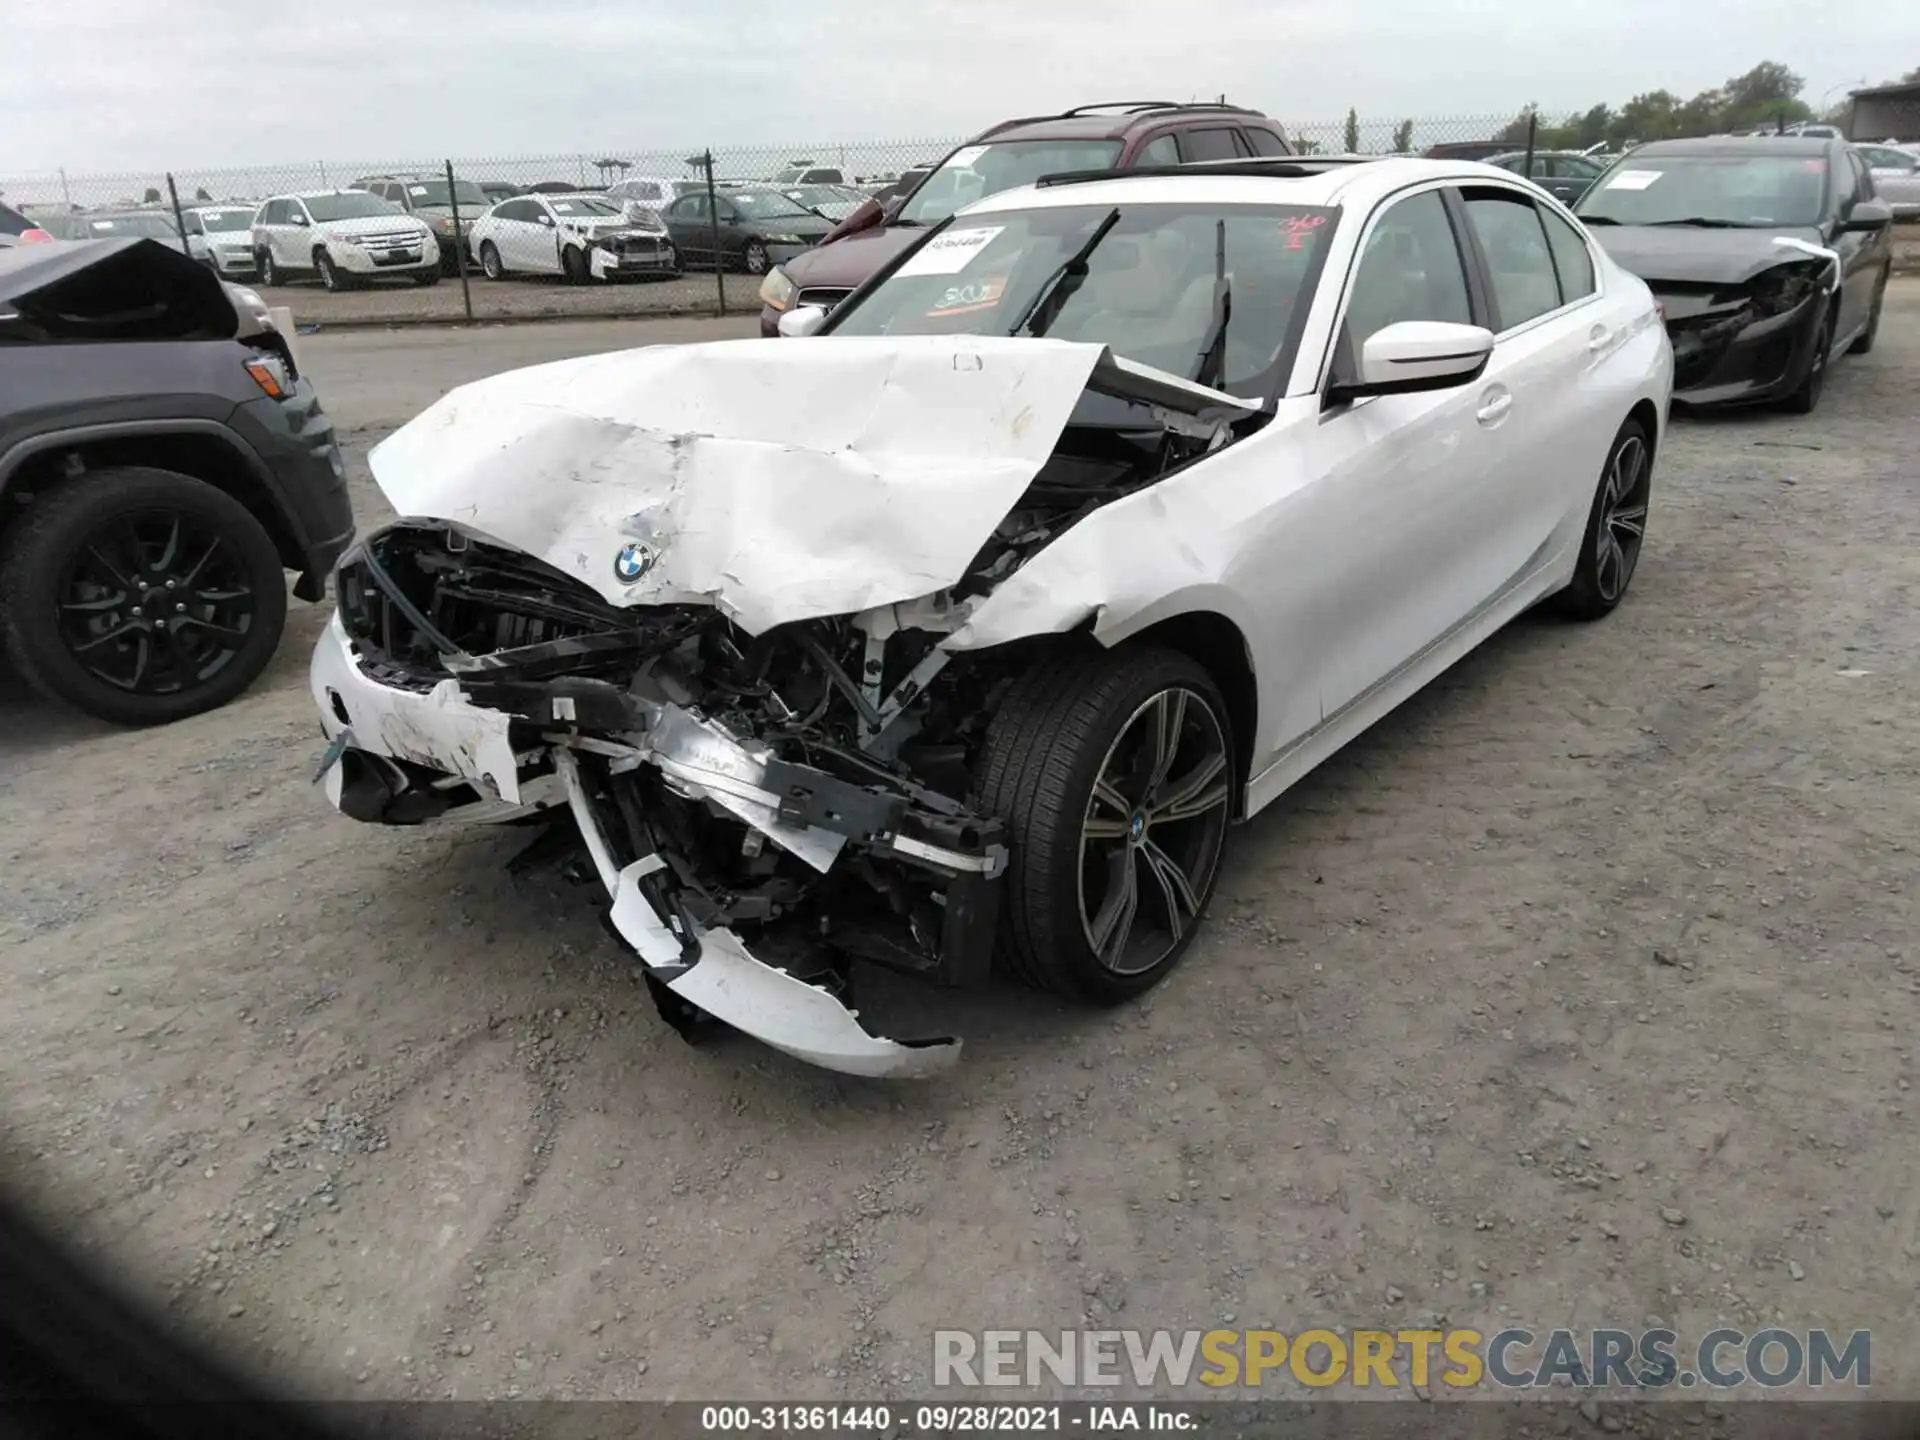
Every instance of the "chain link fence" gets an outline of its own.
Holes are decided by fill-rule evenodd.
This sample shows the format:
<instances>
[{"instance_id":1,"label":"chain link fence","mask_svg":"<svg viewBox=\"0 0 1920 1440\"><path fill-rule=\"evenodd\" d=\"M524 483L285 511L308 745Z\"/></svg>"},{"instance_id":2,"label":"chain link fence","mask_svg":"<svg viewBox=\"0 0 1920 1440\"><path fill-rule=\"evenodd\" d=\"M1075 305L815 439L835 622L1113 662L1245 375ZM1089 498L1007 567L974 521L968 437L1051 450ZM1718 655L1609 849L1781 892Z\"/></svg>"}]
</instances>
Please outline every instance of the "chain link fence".
<instances>
[{"instance_id":1,"label":"chain link fence","mask_svg":"<svg viewBox=\"0 0 1920 1440\"><path fill-rule=\"evenodd\" d=\"M449 174L459 182L455 195L472 196L467 181L493 199L531 190L550 193L634 189L634 182L671 182L672 189L706 189L708 154L715 188L751 181L794 190L802 180L834 184L850 192L837 202L813 191L805 198L835 220L864 193L883 191L909 172L936 164L968 136L717 148L710 152L629 150L492 157L297 161L274 165L112 173L54 172L0 177L0 200L65 238L139 230L179 244L178 217L202 205L250 209L278 196L397 182L429 184L445 199ZM573 284L561 273L514 273L488 280L469 244L457 258L449 245L447 272L433 285L377 276L332 294L306 274L269 288L269 303L288 305L301 323L402 323L588 316L757 313L760 276L749 271L747 259L676 228L673 239L688 251L678 277L585 278ZM1284 124L1297 149L1309 153L1421 153L1432 146L1477 142L1525 148L1527 121L1510 115L1402 119L1354 116L1341 120ZM1580 117L1537 117L1538 146L1571 145L1579 138ZM464 235L480 207L461 200L460 226ZM721 250L719 274L710 256Z\"/></svg>"}]
</instances>

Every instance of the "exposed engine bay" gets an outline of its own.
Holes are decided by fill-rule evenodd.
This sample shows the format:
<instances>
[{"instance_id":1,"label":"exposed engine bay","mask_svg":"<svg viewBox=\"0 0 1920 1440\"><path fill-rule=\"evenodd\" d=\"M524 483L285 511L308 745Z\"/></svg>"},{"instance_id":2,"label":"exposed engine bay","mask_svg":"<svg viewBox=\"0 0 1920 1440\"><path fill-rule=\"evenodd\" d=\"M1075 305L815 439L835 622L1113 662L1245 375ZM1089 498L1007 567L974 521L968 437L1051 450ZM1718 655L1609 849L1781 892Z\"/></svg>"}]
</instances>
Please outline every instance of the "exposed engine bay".
<instances>
[{"instance_id":1,"label":"exposed engine bay","mask_svg":"<svg viewBox=\"0 0 1920 1440\"><path fill-rule=\"evenodd\" d=\"M317 652L312 683L332 745L320 769L338 809L362 821L409 825L472 807L542 828L524 857L591 868L613 899L612 928L639 953L664 1016L687 1031L709 1010L797 1055L862 1074L922 1073L950 1062L955 1042L869 1040L888 1054L865 1054L862 1041L792 1039L740 998L770 970L814 995L783 987L768 1003L814 1006L823 998L851 1025L850 966L861 960L951 986L983 980L990 968L1009 841L1003 821L972 803L989 724L1009 686L1065 637L1047 636L965 651L943 645L994 588L1083 518L1229 442L1251 411L1228 405L1177 412L1148 399L1086 391L1038 469L961 574L935 593L846 614L793 619L752 632L721 603L615 604L600 587L455 519L402 521L355 546L337 570L339 651ZM617 580L642 577L657 556L633 541L613 556ZM719 994L723 956L745 969Z\"/></svg>"}]
</instances>

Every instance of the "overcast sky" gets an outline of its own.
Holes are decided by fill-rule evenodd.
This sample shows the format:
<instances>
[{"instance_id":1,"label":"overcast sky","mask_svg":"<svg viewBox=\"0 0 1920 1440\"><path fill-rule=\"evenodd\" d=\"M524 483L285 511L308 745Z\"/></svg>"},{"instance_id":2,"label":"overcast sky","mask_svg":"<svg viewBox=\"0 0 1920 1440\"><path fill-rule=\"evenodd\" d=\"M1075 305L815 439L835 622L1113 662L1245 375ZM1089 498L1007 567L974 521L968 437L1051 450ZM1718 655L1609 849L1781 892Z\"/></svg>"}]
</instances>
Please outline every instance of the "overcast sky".
<instances>
[{"instance_id":1,"label":"overcast sky","mask_svg":"<svg viewBox=\"0 0 1920 1440\"><path fill-rule=\"evenodd\" d=\"M1530 101L1568 111L1662 87L1687 95L1772 58L1805 75L1811 104L1831 88L1890 78L1920 63L1920 5L1860 0L1377 0L1359 6L1291 0L677 0L329 0L314 5L237 0L12 0L5 7L6 84L0 87L0 174L187 168L316 159L478 157L949 136L1013 115L1113 97L1228 97L1290 122L1339 119L1350 105L1379 118L1509 113Z\"/></svg>"}]
</instances>

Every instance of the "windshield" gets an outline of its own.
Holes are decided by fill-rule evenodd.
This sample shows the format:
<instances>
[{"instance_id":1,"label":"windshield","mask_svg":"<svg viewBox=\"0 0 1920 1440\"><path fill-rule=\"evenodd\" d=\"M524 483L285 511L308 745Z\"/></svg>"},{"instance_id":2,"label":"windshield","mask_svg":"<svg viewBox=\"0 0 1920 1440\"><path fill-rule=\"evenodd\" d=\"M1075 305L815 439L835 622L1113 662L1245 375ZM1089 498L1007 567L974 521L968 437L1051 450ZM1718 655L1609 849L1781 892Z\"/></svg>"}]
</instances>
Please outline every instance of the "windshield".
<instances>
[{"instance_id":1,"label":"windshield","mask_svg":"<svg viewBox=\"0 0 1920 1440\"><path fill-rule=\"evenodd\" d=\"M1741 227L1817 226L1825 208L1827 162L1819 156L1729 153L1720 155L1692 154L1628 155L1590 187L1573 208L1583 218L1627 225L1653 225L1697 221Z\"/></svg>"},{"instance_id":2,"label":"windshield","mask_svg":"<svg viewBox=\"0 0 1920 1440\"><path fill-rule=\"evenodd\" d=\"M314 222L323 222L404 214L401 209L384 199L365 192L349 191L303 198L304 203Z\"/></svg>"},{"instance_id":3,"label":"windshield","mask_svg":"<svg viewBox=\"0 0 1920 1440\"><path fill-rule=\"evenodd\" d=\"M137 214L85 217L86 233L89 238L107 238L117 236L134 236L168 240L178 240L178 232L171 218L159 213L141 213Z\"/></svg>"},{"instance_id":4,"label":"windshield","mask_svg":"<svg viewBox=\"0 0 1920 1440\"><path fill-rule=\"evenodd\" d=\"M415 208L426 207L451 208L447 182L443 179L409 183L404 186L409 205ZM485 190L475 183L467 181L456 181L452 193L462 207L484 208L491 203Z\"/></svg>"},{"instance_id":5,"label":"windshield","mask_svg":"<svg viewBox=\"0 0 1920 1440\"><path fill-rule=\"evenodd\" d=\"M722 199L729 199L742 214L757 219L771 219L785 217L812 218L810 212L781 193L773 191L736 191L723 193Z\"/></svg>"},{"instance_id":6,"label":"windshield","mask_svg":"<svg viewBox=\"0 0 1920 1440\"><path fill-rule=\"evenodd\" d=\"M195 211L204 232L215 233L245 230L250 227L255 212L252 207L238 209ZM194 214L189 215L189 224L193 220Z\"/></svg>"},{"instance_id":7,"label":"windshield","mask_svg":"<svg viewBox=\"0 0 1920 1440\"><path fill-rule=\"evenodd\" d=\"M624 207L617 201L599 196L579 196L552 199L548 202L555 214L563 216L589 217L621 215Z\"/></svg>"},{"instance_id":8,"label":"windshield","mask_svg":"<svg viewBox=\"0 0 1920 1440\"><path fill-rule=\"evenodd\" d=\"M1118 140L1038 140L998 142L964 147L956 151L915 190L897 217L897 223L929 225L945 220L962 207L1009 189L1029 184L1048 174L1112 168L1123 148Z\"/></svg>"},{"instance_id":9,"label":"windshield","mask_svg":"<svg viewBox=\"0 0 1920 1440\"><path fill-rule=\"evenodd\" d=\"M1158 204L1035 209L965 215L920 247L862 301L835 310L830 334L863 336L949 334L1006 335L1023 326L1051 338L1107 344L1122 357L1192 378L1216 324L1215 294L1222 247L1231 303L1220 388L1243 393L1265 391L1290 364L1337 211L1295 206L1193 206ZM1061 269L1084 250L1085 276L1077 285Z\"/></svg>"}]
</instances>

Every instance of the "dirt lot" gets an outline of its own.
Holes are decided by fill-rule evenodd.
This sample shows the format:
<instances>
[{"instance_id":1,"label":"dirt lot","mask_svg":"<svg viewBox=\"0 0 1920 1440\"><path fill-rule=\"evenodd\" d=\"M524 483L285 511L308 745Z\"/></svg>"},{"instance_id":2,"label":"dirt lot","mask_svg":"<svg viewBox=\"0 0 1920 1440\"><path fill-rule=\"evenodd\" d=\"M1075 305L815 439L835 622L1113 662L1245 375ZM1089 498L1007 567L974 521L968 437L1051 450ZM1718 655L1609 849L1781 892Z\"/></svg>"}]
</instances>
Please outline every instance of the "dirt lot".
<instances>
[{"instance_id":1,"label":"dirt lot","mask_svg":"<svg viewBox=\"0 0 1920 1440\"><path fill-rule=\"evenodd\" d=\"M999 989L942 1006L970 1052L942 1081L892 1088L818 1073L740 1039L696 1051L666 1028L598 921L592 891L503 877L507 836L363 828L334 815L310 781L321 744L302 678L322 611L299 606L277 665L228 710L160 732L116 734L6 692L0 707L0 1095L6 1180L178 1316L315 1393L350 1396L837 1397L926 1393L935 1326L1205 1325L1616 1324L1873 1327L1875 1390L1920 1395L1914 1276L1920 1248L1914 1021L1920 1010L1920 741L1911 721L1920 692L1920 282L1892 289L1878 352L1839 365L1818 416L1679 423L1661 462L1651 539L1625 609L1595 628L1520 622L1239 833L1212 922L1179 975L1143 1005L1092 1015ZM700 331L569 325L446 335L310 337L307 361L351 435L363 520L382 518L364 470L365 446L455 379L564 352Z\"/></svg>"}]
</instances>

